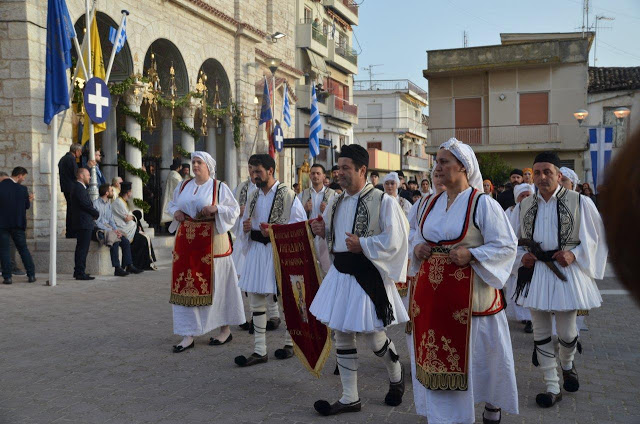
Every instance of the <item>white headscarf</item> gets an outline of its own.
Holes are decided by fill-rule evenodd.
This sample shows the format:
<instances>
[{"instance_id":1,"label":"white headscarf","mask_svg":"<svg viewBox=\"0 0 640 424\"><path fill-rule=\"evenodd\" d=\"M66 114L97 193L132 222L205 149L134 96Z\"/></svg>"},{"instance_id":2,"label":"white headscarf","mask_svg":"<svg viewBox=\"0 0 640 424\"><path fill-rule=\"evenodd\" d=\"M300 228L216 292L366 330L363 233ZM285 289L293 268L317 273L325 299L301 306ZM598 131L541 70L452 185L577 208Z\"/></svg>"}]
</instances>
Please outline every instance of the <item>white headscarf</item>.
<instances>
[{"instance_id":1,"label":"white headscarf","mask_svg":"<svg viewBox=\"0 0 640 424\"><path fill-rule=\"evenodd\" d=\"M572 182L574 190L577 185L578 185L580 181L576 173L572 169L565 167L561 167L560 170L563 176L567 177Z\"/></svg>"},{"instance_id":2,"label":"white headscarf","mask_svg":"<svg viewBox=\"0 0 640 424\"><path fill-rule=\"evenodd\" d=\"M215 159L208 153L203 151L194 151L191 155L191 159L198 157L207 165L211 178L215 179L216 163Z\"/></svg>"},{"instance_id":3,"label":"white headscarf","mask_svg":"<svg viewBox=\"0 0 640 424\"><path fill-rule=\"evenodd\" d=\"M518 197L523 193L528 191L532 194L534 194L534 190L532 186L528 184L524 183L517 185L513 188L514 198L515 202L518 203Z\"/></svg>"},{"instance_id":4,"label":"white headscarf","mask_svg":"<svg viewBox=\"0 0 640 424\"><path fill-rule=\"evenodd\" d=\"M383 180L383 184L387 182L388 181L395 181L398 188L399 188L400 184L399 176L398 176L397 172L390 172L385 176Z\"/></svg>"},{"instance_id":5,"label":"white headscarf","mask_svg":"<svg viewBox=\"0 0 640 424\"><path fill-rule=\"evenodd\" d=\"M444 149L450 151L463 165L465 167L468 180L470 186L482 192L483 192L483 180L479 169L479 165L475 154L472 148L466 144L463 143L455 138L451 138L440 145L440 149Z\"/></svg>"}]
</instances>

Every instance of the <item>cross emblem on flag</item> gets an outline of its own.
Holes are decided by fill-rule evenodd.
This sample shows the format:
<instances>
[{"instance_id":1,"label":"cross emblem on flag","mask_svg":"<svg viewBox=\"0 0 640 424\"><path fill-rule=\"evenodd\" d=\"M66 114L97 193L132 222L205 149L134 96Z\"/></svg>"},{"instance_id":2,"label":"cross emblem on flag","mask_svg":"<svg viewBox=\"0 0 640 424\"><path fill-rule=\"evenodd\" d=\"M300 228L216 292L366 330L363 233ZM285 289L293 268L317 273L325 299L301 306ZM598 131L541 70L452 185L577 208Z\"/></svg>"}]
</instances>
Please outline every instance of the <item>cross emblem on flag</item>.
<instances>
[{"instance_id":1,"label":"cross emblem on flag","mask_svg":"<svg viewBox=\"0 0 640 424\"><path fill-rule=\"evenodd\" d=\"M284 136L282 127L280 125L276 125L276 126L273 133L274 136L274 140L275 148L278 152L282 151L283 148Z\"/></svg>"},{"instance_id":2,"label":"cross emblem on flag","mask_svg":"<svg viewBox=\"0 0 640 424\"><path fill-rule=\"evenodd\" d=\"M93 77L86 83L84 91L84 98L85 108L89 117L93 123L98 124L105 122L109 113L111 101L109 90L103 80L97 77Z\"/></svg>"}]
</instances>

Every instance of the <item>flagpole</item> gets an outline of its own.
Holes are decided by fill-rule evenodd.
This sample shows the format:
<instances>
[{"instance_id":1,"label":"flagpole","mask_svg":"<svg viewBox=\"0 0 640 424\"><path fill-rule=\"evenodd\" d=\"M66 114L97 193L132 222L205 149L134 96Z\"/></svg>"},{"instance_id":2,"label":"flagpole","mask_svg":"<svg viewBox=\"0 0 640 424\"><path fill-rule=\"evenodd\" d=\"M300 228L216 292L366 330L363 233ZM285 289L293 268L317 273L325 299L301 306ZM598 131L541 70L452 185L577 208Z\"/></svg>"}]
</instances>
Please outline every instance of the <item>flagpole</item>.
<instances>
[{"instance_id":1,"label":"flagpole","mask_svg":"<svg viewBox=\"0 0 640 424\"><path fill-rule=\"evenodd\" d=\"M108 66L106 73L105 79L105 83L109 82L110 75L117 48L115 44L114 44L109 61ZM126 18L130 13L126 10L121 10L122 16L118 29L116 33L116 43L118 42L120 37L123 24Z\"/></svg>"},{"instance_id":2,"label":"flagpole","mask_svg":"<svg viewBox=\"0 0 640 424\"><path fill-rule=\"evenodd\" d=\"M54 114L51 125L51 148L50 152L51 189L51 205L50 228L50 247L49 270L49 275L48 286L56 286L57 272L56 266L57 240L57 175L56 168L58 132L58 114Z\"/></svg>"},{"instance_id":3,"label":"flagpole","mask_svg":"<svg viewBox=\"0 0 640 424\"><path fill-rule=\"evenodd\" d=\"M90 0L85 0L86 34L88 57L87 66L89 72L85 74L87 77L87 81L93 77L91 42L91 33L92 21L90 15ZM95 165L90 168L91 179L88 191L91 199L92 200L98 199L97 177ZM89 119L89 162L95 162L95 140L94 125L90 118Z\"/></svg>"}]
</instances>

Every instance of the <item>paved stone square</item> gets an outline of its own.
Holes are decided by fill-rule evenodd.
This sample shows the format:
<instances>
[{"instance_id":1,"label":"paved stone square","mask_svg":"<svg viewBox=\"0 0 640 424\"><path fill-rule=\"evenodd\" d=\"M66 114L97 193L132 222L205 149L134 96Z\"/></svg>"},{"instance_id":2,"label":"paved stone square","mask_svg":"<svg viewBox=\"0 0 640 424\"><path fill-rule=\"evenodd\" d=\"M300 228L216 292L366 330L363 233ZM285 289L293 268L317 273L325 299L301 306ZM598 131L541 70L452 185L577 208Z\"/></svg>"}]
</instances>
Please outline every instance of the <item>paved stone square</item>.
<instances>
[{"instance_id":1,"label":"paved stone square","mask_svg":"<svg viewBox=\"0 0 640 424\"><path fill-rule=\"evenodd\" d=\"M313 378L295 358L281 362L272 357L274 350L281 346L284 334L282 327L268 334L269 363L241 370L232 363L235 355L252 353L252 336L234 327L234 341L222 347L208 347L208 336L197 339L195 349L174 355L170 347L180 339L172 334L172 317L169 302L169 264L165 261L160 270L127 278L103 277L90 282L79 282L63 276L55 287L43 286L44 274L36 284L26 284L26 277L16 277L12 286L0 285L1 336L0 344L0 423L273 423L277 422L306 423L338 422L425 423L425 418L415 415L410 384L403 404L395 408L385 406L383 401L387 386L385 369L381 361L361 345L359 383L363 409L360 413L327 418L317 416L312 406L316 399L336 399L340 392L340 379L332 374L336 357L330 357L320 379ZM511 323L520 402L520 416L503 416L503 423L640 423L640 311L614 278L607 278L598 284L604 292L604 306L587 317L589 331L582 333L583 354L576 359L582 387L576 394L566 394L558 406L543 411L535 405L535 395L543 389L541 374L531 365L532 337L523 333L521 323ZM403 330L399 326L390 331L403 361L408 362ZM482 423L481 408L477 407L477 420Z\"/></svg>"}]
</instances>

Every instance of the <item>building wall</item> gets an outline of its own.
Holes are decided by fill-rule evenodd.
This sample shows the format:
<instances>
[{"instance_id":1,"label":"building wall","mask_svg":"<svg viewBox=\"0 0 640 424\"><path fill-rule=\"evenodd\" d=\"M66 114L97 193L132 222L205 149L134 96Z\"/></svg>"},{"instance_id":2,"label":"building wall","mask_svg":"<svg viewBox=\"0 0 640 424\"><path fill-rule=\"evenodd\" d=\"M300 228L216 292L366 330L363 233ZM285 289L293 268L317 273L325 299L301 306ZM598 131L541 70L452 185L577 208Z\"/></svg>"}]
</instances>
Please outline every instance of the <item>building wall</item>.
<instances>
[{"instance_id":1,"label":"building wall","mask_svg":"<svg viewBox=\"0 0 640 424\"><path fill-rule=\"evenodd\" d=\"M207 0L206 4L218 9L211 11L201 2L189 0L123 0L119 2L99 2L99 11L108 14L115 22L120 22L120 10L124 8L130 11L127 24L128 43L133 59L134 72L141 73L147 48L158 38L168 39L180 49L188 72L190 88L194 88L200 66L209 58L217 59L224 68L230 83L233 99L241 105L246 115L242 130L244 139L237 155L238 164L245 163L250 152L267 150L265 143L254 143L257 126L254 101L256 80L269 72L264 65L265 55L283 58L283 65L276 75L286 77L293 86L302 73L295 70L295 0L280 1L268 0ZM29 172L27 188L37 196L29 213L28 238L48 236L50 205L49 129L43 122L47 2L39 0L23 0L10 2L0 2L0 14L4 18L0 25L0 169L7 170L17 165L25 166ZM68 113L57 148L59 158L67 151L71 140L71 117ZM74 23L84 12L84 0L66 0ZM274 44L265 39L269 26L288 35ZM58 232L63 229L66 204L60 194L58 204ZM239 165L239 179L246 177L246 166Z\"/></svg>"},{"instance_id":2,"label":"building wall","mask_svg":"<svg viewBox=\"0 0 640 424\"><path fill-rule=\"evenodd\" d=\"M600 125L604 123L604 107L628 107L631 112L623 125L627 128L627 137L640 130L640 90L632 91L626 90L624 91L589 94L589 103L587 109L589 115L583 125ZM614 156L623 144L614 144Z\"/></svg>"}]
</instances>

